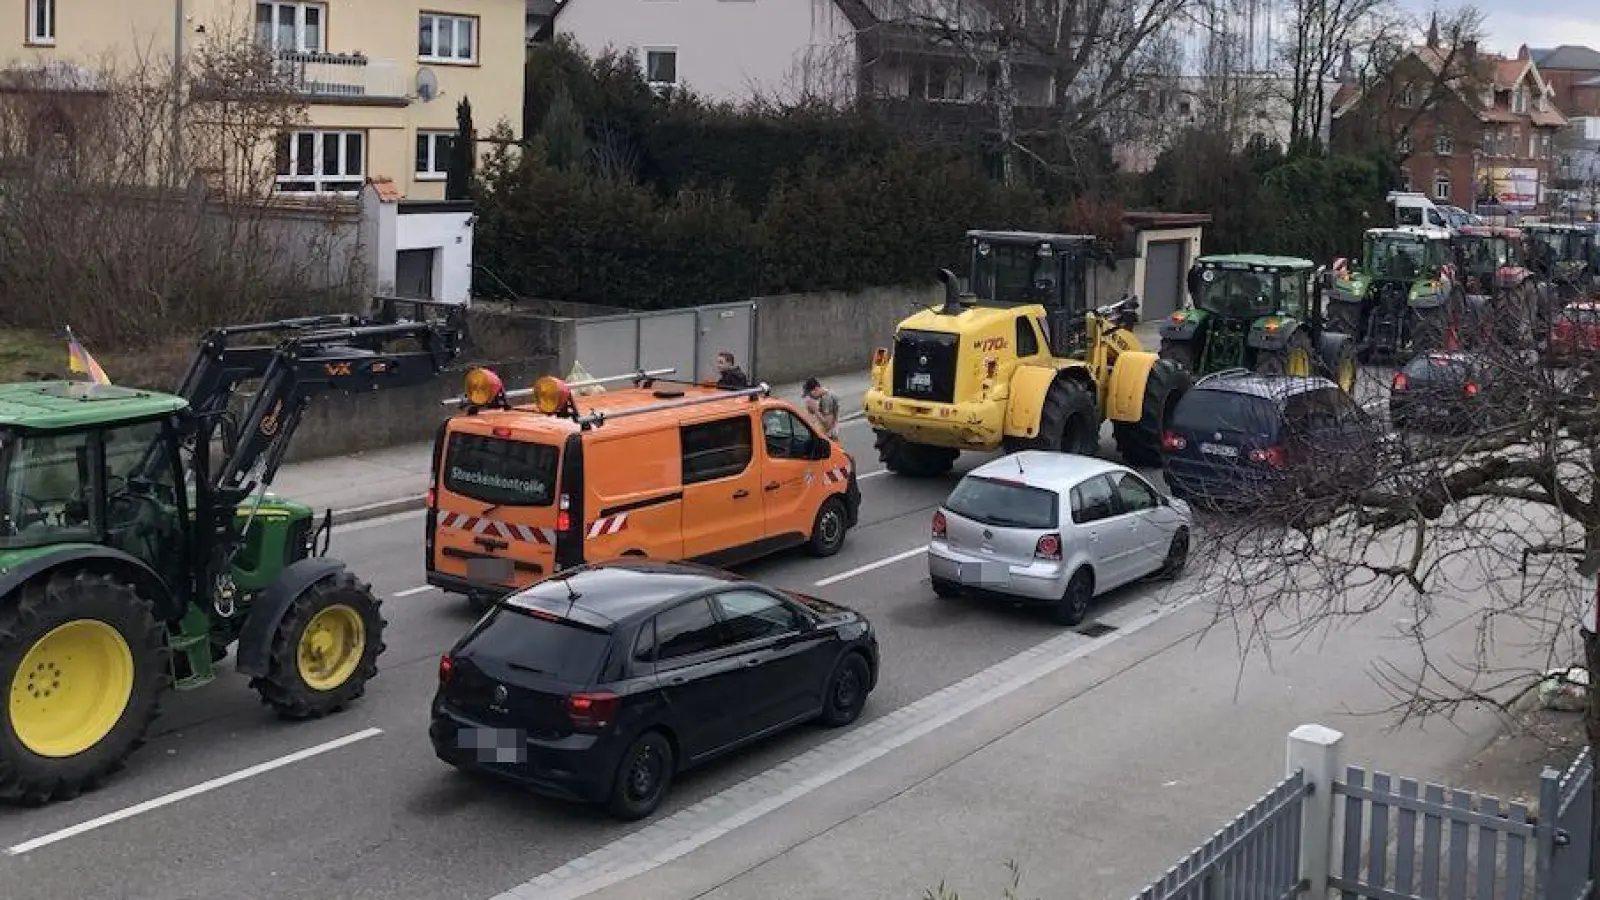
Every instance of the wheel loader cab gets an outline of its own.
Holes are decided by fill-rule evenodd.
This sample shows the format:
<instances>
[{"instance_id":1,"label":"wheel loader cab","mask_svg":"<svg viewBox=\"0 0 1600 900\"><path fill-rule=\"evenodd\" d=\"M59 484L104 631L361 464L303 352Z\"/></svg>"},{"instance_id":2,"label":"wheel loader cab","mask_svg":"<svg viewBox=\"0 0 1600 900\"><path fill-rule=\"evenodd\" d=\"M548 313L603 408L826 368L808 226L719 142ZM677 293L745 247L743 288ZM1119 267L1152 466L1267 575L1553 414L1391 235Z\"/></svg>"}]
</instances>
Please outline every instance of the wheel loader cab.
<instances>
[{"instance_id":1,"label":"wheel loader cab","mask_svg":"<svg viewBox=\"0 0 1600 900\"><path fill-rule=\"evenodd\" d=\"M1043 306L1049 350L1057 357L1081 357L1086 351L1085 324L1091 297L1096 296L1097 277L1093 236L1020 232L968 231L967 238L969 246L970 286L974 303L999 308L1028 304Z\"/></svg>"}]
</instances>

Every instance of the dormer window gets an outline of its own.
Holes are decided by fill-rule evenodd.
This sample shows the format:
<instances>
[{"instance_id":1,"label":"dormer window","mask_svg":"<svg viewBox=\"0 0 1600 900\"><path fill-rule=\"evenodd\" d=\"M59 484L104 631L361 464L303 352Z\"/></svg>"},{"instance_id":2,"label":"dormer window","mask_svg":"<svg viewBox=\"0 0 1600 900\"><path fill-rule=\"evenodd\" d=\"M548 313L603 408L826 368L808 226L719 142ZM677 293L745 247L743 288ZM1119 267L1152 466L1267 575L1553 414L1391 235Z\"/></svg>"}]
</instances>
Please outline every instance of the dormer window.
<instances>
[{"instance_id":1,"label":"dormer window","mask_svg":"<svg viewBox=\"0 0 1600 900\"><path fill-rule=\"evenodd\" d=\"M1402 108L1411 108L1416 104L1415 89L1412 84L1407 83L1401 87L1398 100L1398 105Z\"/></svg>"},{"instance_id":2,"label":"dormer window","mask_svg":"<svg viewBox=\"0 0 1600 900\"><path fill-rule=\"evenodd\" d=\"M1527 112L1527 94L1523 87L1517 86L1512 93L1512 99L1511 108L1513 113L1518 114L1523 114Z\"/></svg>"}]
</instances>

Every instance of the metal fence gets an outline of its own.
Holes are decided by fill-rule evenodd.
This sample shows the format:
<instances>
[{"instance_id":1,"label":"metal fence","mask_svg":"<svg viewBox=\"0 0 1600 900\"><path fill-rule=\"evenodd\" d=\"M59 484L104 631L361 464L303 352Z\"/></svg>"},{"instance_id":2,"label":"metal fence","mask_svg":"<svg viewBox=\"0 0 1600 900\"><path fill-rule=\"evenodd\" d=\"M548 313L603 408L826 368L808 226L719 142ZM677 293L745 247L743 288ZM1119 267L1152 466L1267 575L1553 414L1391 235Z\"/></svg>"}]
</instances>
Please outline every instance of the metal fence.
<instances>
[{"instance_id":1,"label":"metal fence","mask_svg":"<svg viewBox=\"0 0 1600 900\"><path fill-rule=\"evenodd\" d=\"M576 360L591 375L599 377L664 368L675 368L674 378L696 380L713 377L713 365L717 353L726 349L751 378L755 378L756 304L748 301L687 308L580 318L576 324Z\"/></svg>"},{"instance_id":2,"label":"metal fence","mask_svg":"<svg viewBox=\"0 0 1600 900\"><path fill-rule=\"evenodd\" d=\"M1592 796L1595 774L1592 750L1586 748L1564 773L1547 768L1541 776L1537 815L1524 804L1349 766L1339 776L1338 755L1341 734L1321 728L1330 737L1314 743L1300 738L1303 729L1290 736L1290 765L1321 761L1293 773L1139 894L1133 900L1284 900L1295 897L1348 900L1586 900L1592 893L1591 861L1595 827Z\"/></svg>"},{"instance_id":3,"label":"metal fence","mask_svg":"<svg viewBox=\"0 0 1600 900\"><path fill-rule=\"evenodd\" d=\"M1165 876L1137 895L1136 900L1286 900L1300 893L1300 858L1302 819L1310 786L1303 771L1298 769L1167 872Z\"/></svg>"}]
</instances>

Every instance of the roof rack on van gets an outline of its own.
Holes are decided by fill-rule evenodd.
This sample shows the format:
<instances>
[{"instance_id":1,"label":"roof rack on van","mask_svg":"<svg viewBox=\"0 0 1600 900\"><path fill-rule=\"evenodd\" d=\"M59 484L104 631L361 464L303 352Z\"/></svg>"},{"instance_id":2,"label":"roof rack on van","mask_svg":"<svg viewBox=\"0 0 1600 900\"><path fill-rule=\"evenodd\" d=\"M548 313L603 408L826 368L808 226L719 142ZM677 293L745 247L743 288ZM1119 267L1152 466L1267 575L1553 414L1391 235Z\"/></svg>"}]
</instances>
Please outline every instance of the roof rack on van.
<instances>
[{"instance_id":1,"label":"roof rack on van","mask_svg":"<svg viewBox=\"0 0 1600 900\"><path fill-rule=\"evenodd\" d=\"M507 391L502 389L486 400L474 399L486 391L494 391L495 385L486 381L480 385L472 384L469 378L468 393L441 401L441 405L462 407L490 405L497 402L503 402L509 405L509 401L529 397L537 397L538 383L531 387ZM650 387L659 376L675 373L676 367L648 370L641 370L627 374L588 379L564 383L568 389L610 384L631 380L636 387ZM478 370L490 374L488 370Z\"/></svg>"},{"instance_id":2,"label":"roof rack on van","mask_svg":"<svg viewBox=\"0 0 1600 900\"><path fill-rule=\"evenodd\" d=\"M1197 386L1205 383L1211 380L1240 375L1248 375L1252 373L1248 368L1236 367L1221 370L1201 376L1193 383Z\"/></svg>"},{"instance_id":3,"label":"roof rack on van","mask_svg":"<svg viewBox=\"0 0 1600 900\"><path fill-rule=\"evenodd\" d=\"M723 391L715 395L671 400L643 406L613 411L600 410L574 417L575 421L583 428L599 425L612 419L716 402L739 397L746 397L753 402L771 393L770 386L764 382L754 387Z\"/></svg>"}]
</instances>

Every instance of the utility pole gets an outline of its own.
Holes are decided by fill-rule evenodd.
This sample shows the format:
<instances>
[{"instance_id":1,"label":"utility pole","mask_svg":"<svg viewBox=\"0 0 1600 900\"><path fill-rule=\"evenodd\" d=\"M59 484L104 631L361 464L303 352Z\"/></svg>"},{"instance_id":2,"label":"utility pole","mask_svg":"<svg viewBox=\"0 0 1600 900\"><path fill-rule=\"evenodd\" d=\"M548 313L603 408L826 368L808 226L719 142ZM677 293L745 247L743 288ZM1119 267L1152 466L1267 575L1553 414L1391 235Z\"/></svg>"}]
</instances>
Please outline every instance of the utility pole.
<instances>
[{"instance_id":1,"label":"utility pole","mask_svg":"<svg viewBox=\"0 0 1600 900\"><path fill-rule=\"evenodd\" d=\"M183 144L182 139L183 116L182 112L185 50L184 42L185 26L185 0L174 0L172 88L171 157L170 163L172 174L180 190L187 186L181 182Z\"/></svg>"}]
</instances>

